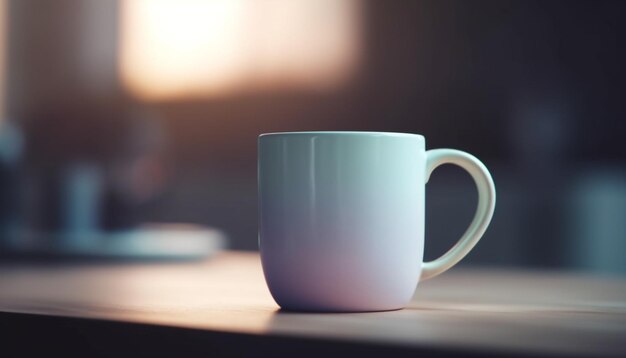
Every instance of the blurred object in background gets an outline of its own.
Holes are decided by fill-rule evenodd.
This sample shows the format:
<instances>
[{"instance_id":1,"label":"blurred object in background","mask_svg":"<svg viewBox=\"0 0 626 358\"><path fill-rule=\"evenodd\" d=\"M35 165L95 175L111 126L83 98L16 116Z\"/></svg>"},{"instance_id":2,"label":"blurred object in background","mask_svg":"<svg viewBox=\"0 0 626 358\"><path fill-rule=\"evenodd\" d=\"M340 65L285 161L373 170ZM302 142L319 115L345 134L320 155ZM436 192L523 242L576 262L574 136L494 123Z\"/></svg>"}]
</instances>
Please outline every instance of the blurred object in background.
<instances>
[{"instance_id":1,"label":"blurred object in background","mask_svg":"<svg viewBox=\"0 0 626 358\"><path fill-rule=\"evenodd\" d=\"M11 248L15 253L112 258L199 258L213 253L225 244L223 233L196 225L184 227L163 225L147 229L141 227L136 213L147 203L158 198L168 179L169 166L164 151L164 138L157 119L148 112L139 112L123 106L117 109L113 104L105 105L85 101L68 107L57 106L41 113L35 112L23 120L28 137L24 159L24 176L26 183L22 226Z\"/></svg>"},{"instance_id":2,"label":"blurred object in background","mask_svg":"<svg viewBox=\"0 0 626 358\"><path fill-rule=\"evenodd\" d=\"M550 85L543 85L541 90L522 87L516 95L516 101L513 105L511 117L509 121L508 140L516 167L511 168L516 180L521 181L524 185L520 188L524 194L519 198L523 211L518 214L524 226L524 244L521 249L527 264L537 266L548 263L557 267L566 264L562 251L567 244L563 239L563 225L561 212L564 207L564 186L568 184L570 168L567 161L567 153L572 140L572 130L568 123L573 114L569 113L572 102L563 88L550 88Z\"/></svg>"},{"instance_id":3,"label":"blurred object in background","mask_svg":"<svg viewBox=\"0 0 626 358\"><path fill-rule=\"evenodd\" d=\"M22 161L23 143L23 139L21 131L9 120L0 121L0 252L12 245L20 226L20 192L22 188L20 177L20 165Z\"/></svg>"},{"instance_id":4,"label":"blurred object in background","mask_svg":"<svg viewBox=\"0 0 626 358\"><path fill-rule=\"evenodd\" d=\"M114 1L67 1L57 5L27 1L10 3L9 60L9 112L15 114L24 133L25 142L19 180L22 191L13 184L6 185L20 208L10 214L18 216L19 226L12 235L10 249L17 253L116 257L164 257L195 258L206 255L224 245L223 233L196 225L182 230L178 227L162 226L162 230L143 229L137 213L148 203L156 200L165 189L171 166L165 151L167 145L161 122L155 112L130 102L120 93L116 78L116 29L118 4Z\"/></svg>"},{"instance_id":5,"label":"blurred object in background","mask_svg":"<svg viewBox=\"0 0 626 358\"><path fill-rule=\"evenodd\" d=\"M615 167L613 168L593 168L589 170L580 171L570 188L568 205L568 209L564 212L566 222L571 223L568 235L572 241L567 250L570 254L571 266L593 271L602 272L626 273L626 167Z\"/></svg>"},{"instance_id":6,"label":"blurred object in background","mask_svg":"<svg viewBox=\"0 0 626 358\"><path fill-rule=\"evenodd\" d=\"M29 226L46 231L89 231L99 228L109 230L124 229L137 224L134 212L139 205L157 194L163 188L166 174L165 159L160 148L164 144L158 130L158 119L134 112L131 108L110 103L96 103L83 99L78 103L65 106L56 105L49 109L24 116L22 121L27 135L25 160L27 175L34 187L28 191L38 194L32 198L28 212L32 214Z\"/></svg>"},{"instance_id":7,"label":"blurred object in background","mask_svg":"<svg viewBox=\"0 0 626 358\"><path fill-rule=\"evenodd\" d=\"M227 247L227 239L223 232L205 226L185 224L145 224L122 230L108 231L99 229L78 234L63 232L34 232L26 233L20 230L14 238L14 243L1 249L6 257L45 259L76 259L128 261L137 260L147 261L162 260L193 260L204 259L214 255Z\"/></svg>"},{"instance_id":8,"label":"blurred object in background","mask_svg":"<svg viewBox=\"0 0 626 358\"><path fill-rule=\"evenodd\" d=\"M84 101L64 109L60 106L24 118L25 129L28 134L25 151L22 176L25 180L24 198L14 197L8 203L16 208L23 205L22 211L15 210L9 214L21 212L18 229L12 230L10 250L15 253L108 258L166 259L201 258L213 253L225 245L224 235L219 231L196 225L186 227L166 225L144 228L136 217L143 205L157 199L167 181L169 166L163 150L164 140L158 120L146 112L141 113L126 107L117 108ZM6 186L14 191L20 179ZM6 215L13 223L15 215ZM6 148L11 143L5 139Z\"/></svg>"}]
</instances>

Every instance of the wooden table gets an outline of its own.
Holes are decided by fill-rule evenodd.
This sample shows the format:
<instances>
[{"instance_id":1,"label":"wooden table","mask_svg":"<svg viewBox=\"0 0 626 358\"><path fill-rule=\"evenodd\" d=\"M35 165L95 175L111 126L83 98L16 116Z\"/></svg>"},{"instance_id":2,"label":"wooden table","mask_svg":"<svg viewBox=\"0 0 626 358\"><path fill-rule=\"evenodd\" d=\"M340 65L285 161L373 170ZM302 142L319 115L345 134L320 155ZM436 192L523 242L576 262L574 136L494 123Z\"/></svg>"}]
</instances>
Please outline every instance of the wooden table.
<instances>
[{"instance_id":1,"label":"wooden table","mask_svg":"<svg viewBox=\"0 0 626 358\"><path fill-rule=\"evenodd\" d=\"M371 313L315 314L280 312L266 288L257 254L228 252L204 262L172 263L63 263L4 263L0 265L0 357L10 350L33 354L68 354L116 356L203 356L220 354L229 356L306 355L375 354L457 356L626 356L626 281L614 278L536 271L508 271L496 269L455 269L435 279L421 283L409 308L399 311Z\"/></svg>"}]
</instances>

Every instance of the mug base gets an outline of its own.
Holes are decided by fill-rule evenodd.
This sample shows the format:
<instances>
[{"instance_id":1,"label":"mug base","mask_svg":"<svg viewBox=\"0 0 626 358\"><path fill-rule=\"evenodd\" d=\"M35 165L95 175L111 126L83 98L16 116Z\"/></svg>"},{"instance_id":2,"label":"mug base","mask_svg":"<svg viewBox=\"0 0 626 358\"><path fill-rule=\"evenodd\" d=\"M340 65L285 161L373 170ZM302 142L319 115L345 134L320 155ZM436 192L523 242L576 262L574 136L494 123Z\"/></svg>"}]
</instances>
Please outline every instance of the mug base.
<instances>
[{"instance_id":1,"label":"mug base","mask_svg":"<svg viewBox=\"0 0 626 358\"><path fill-rule=\"evenodd\" d=\"M279 313L289 314L292 313L368 313L381 312L396 311L404 309L406 307L380 308L324 308L308 307L304 308L302 307L298 307L280 306Z\"/></svg>"}]
</instances>

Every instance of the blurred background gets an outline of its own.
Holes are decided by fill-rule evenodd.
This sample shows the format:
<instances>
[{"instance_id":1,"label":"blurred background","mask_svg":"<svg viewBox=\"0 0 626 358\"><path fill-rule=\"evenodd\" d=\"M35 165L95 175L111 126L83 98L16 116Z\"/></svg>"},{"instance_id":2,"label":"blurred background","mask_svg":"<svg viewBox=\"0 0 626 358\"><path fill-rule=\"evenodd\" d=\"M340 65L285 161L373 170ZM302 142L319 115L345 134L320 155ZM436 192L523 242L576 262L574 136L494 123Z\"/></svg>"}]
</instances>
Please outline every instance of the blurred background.
<instances>
[{"instance_id":1,"label":"blurred background","mask_svg":"<svg viewBox=\"0 0 626 358\"><path fill-rule=\"evenodd\" d=\"M491 170L498 192L497 211L484 239L462 264L589 270L626 274L626 23L626 3L618 1L543 1L205 0L63 0L52 2L29 0L1 0L0 5L0 242L4 259L38 251L53 255L58 247L89 247L95 242L135 240L127 234L156 222L138 244L126 249L132 254L150 251L152 236L176 240L176 232L212 232L234 250L257 250L256 136L275 131L326 130L394 131L424 134L428 148L452 147L473 153ZM476 194L471 178L460 169L446 166L436 171L427 187L426 259L433 259L444 252L461 236L475 210ZM192 244L182 254L209 250Z\"/></svg>"}]
</instances>

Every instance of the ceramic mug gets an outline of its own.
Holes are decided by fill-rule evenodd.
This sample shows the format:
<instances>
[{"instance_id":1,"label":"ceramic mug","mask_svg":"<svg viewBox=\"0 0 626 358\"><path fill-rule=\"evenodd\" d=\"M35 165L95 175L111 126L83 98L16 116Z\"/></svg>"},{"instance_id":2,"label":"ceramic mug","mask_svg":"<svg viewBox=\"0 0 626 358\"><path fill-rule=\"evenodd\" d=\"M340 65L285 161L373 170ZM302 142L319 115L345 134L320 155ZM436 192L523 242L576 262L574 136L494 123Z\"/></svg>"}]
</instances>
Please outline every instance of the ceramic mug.
<instances>
[{"instance_id":1,"label":"ceramic mug","mask_svg":"<svg viewBox=\"0 0 626 358\"><path fill-rule=\"evenodd\" d=\"M305 311L336 311L350 312L391 310L403 308L411 300L418 282L438 275L455 265L475 246L485 231L492 217L496 200L494 183L486 167L476 158L468 153L451 149L425 150L425 137L415 134L376 132L290 132L262 134L258 140L259 242L264 274L273 298L283 309ZM438 166L448 163L458 165L470 173L478 188L478 206L472 222L456 245L438 259L423 263L425 204L425 186L432 171Z\"/></svg>"}]
</instances>

